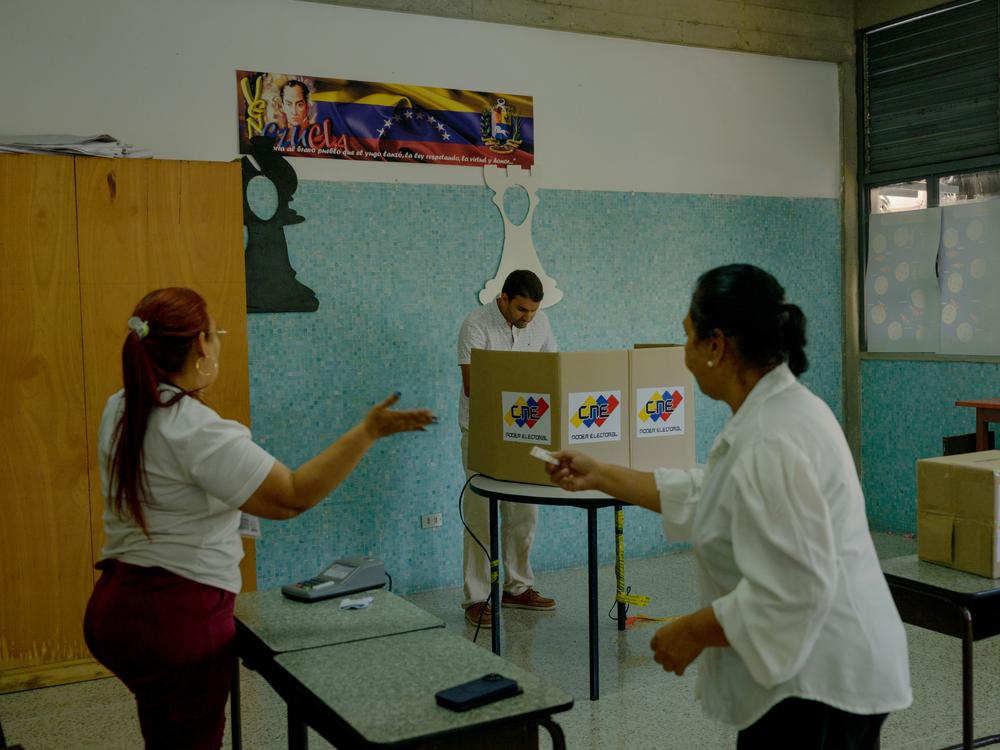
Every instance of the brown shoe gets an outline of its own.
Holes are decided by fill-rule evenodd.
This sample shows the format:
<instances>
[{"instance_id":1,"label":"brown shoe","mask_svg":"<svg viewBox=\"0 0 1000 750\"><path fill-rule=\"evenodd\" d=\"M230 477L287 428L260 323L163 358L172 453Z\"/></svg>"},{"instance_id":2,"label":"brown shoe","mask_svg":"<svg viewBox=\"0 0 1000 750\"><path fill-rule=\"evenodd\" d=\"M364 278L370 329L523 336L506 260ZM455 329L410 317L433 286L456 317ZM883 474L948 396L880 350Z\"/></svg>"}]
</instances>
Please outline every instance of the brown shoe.
<instances>
[{"instance_id":1,"label":"brown shoe","mask_svg":"<svg viewBox=\"0 0 1000 750\"><path fill-rule=\"evenodd\" d=\"M529 588L521 594L515 596L505 591L502 596L502 607L527 609L532 610L551 610L555 608L556 604L554 599L544 597L532 588Z\"/></svg>"},{"instance_id":2,"label":"brown shoe","mask_svg":"<svg viewBox=\"0 0 1000 750\"><path fill-rule=\"evenodd\" d=\"M478 602L468 606L465 610L465 618L468 623L474 626L478 625L482 628L491 628L492 624L492 616L490 608L483 602Z\"/></svg>"}]
</instances>

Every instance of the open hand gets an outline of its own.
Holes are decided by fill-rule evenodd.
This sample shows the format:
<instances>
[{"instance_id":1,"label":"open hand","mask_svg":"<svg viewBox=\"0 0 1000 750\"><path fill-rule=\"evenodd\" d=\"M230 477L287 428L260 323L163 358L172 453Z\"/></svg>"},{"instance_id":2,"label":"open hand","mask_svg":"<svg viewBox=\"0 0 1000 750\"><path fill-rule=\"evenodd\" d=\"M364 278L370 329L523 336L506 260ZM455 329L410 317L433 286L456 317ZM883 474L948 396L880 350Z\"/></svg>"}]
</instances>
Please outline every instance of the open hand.
<instances>
[{"instance_id":1,"label":"open hand","mask_svg":"<svg viewBox=\"0 0 1000 750\"><path fill-rule=\"evenodd\" d=\"M426 426L437 421L437 417L429 409L407 410L393 410L389 408L398 402L400 394L396 392L372 408L364 420L364 427L366 431L372 438L377 439L400 432L411 431L424 431Z\"/></svg>"}]
</instances>

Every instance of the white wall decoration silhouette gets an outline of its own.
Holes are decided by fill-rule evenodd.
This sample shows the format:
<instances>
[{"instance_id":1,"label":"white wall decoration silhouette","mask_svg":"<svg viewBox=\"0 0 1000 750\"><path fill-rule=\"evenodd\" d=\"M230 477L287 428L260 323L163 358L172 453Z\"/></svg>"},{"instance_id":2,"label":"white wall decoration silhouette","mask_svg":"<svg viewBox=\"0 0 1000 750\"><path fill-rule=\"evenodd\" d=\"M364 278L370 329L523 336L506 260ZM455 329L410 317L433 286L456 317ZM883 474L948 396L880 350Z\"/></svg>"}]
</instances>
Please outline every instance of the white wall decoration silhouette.
<instances>
[{"instance_id":1,"label":"white wall decoration silhouette","mask_svg":"<svg viewBox=\"0 0 1000 750\"><path fill-rule=\"evenodd\" d=\"M505 278L514 270L527 269L537 274L543 285L544 295L540 308L547 308L562 300L563 292L557 288L555 280L545 273L534 247L531 235L533 213L538 204L536 175L516 165L501 168L493 165L484 167L484 180L493 193L492 201L500 211L504 225L504 241L502 253L496 276L487 282L479 295L480 303L486 305L500 295ZM529 206L524 220L516 225L508 216L504 204L504 195L507 190L517 186L522 187L529 196Z\"/></svg>"}]
</instances>

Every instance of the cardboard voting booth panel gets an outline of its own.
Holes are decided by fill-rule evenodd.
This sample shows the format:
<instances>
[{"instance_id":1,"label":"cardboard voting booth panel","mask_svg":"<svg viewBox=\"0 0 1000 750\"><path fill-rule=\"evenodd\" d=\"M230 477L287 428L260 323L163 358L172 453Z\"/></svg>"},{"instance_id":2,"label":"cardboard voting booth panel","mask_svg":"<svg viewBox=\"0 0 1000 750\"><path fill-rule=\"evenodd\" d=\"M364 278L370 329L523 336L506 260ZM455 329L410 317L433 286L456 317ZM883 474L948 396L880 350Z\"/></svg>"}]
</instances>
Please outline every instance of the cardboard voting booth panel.
<instances>
[{"instance_id":1,"label":"cardboard voting booth panel","mask_svg":"<svg viewBox=\"0 0 1000 750\"><path fill-rule=\"evenodd\" d=\"M1000 451L993 450L918 460L917 465L917 487L918 555L920 559L991 578L1000 577L1000 548L997 541L1000 533Z\"/></svg>"},{"instance_id":2,"label":"cardboard voting booth panel","mask_svg":"<svg viewBox=\"0 0 1000 750\"><path fill-rule=\"evenodd\" d=\"M628 350L546 353L473 350L471 358L469 460L469 469L502 480L540 484L550 484L545 463L531 456L530 449L536 445L549 450L578 449L602 461L629 465L630 396Z\"/></svg>"},{"instance_id":3,"label":"cardboard voting booth panel","mask_svg":"<svg viewBox=\"0 0 1000 750\"><path fill-rule=\"evenodd\" d=\"M629 432L630 452L630 464L632 468L649 471L659 468L689 468L695 464L695 386L693 376L685 366L683 346L663 345L637 345L629 354L629 380L633 407Z\"/></svg>"}]
</instances>

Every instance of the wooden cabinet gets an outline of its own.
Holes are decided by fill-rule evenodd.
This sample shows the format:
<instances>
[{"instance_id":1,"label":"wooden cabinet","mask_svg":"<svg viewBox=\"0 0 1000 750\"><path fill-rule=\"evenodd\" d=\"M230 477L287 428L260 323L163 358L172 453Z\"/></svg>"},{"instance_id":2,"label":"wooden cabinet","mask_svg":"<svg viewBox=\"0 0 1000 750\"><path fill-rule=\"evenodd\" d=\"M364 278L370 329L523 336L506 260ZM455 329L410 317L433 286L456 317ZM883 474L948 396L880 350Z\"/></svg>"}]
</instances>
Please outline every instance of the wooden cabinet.
<instances>
[{"instance_id":1,"label":"wooden cabinet","mask_svg":"<svg viewBox=\"0 0 1000 750\"><path fill-rule=\"evenodd\" d=\"M96 436L105 400L121 386L120 352L130 311L146 292L163 286L188 286L202 293L220 327L227 329L219 379L208 396L212 406L224 416L250 425L240 164L47 156L1 155L0 160L0 379L4 392L0 408L0 693L106 675L90 656L82 637L83 613L97 574L93 567L102 549L102 502L96 456ZM255 588L255 561L252 541L245 540L244 591Z\"/></svg>"}]
</instances>

